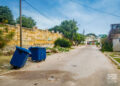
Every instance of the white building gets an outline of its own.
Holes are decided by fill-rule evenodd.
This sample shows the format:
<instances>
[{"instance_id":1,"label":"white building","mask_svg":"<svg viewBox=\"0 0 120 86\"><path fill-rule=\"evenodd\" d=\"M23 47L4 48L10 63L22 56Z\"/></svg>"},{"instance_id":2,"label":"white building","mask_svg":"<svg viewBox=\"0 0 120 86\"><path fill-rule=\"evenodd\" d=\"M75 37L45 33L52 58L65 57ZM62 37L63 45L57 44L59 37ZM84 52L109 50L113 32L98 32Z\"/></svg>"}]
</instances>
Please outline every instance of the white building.
<instances>
[{"instance_id":1,"label":"white building","mask_svg":"<svg viewBox=\"0 0 120 86\"><path fill-rule=\"evenodd\" d=\"M85 40L85 44L88 45L95 45L97 43L95 42L101 41L99 39L92 35L88 36L87 36Z\"/></svg>"},{"instance_id":2,"label":"white building","mask_svg":"<svg viewBox=\"0 0 120 86\"><path fill-rule=\"evenodd\" d=\"M113 41L112 39L113 45L113 51L120 51L120 34L115 34L113 37Z\"/></svg>"}]
</instances>

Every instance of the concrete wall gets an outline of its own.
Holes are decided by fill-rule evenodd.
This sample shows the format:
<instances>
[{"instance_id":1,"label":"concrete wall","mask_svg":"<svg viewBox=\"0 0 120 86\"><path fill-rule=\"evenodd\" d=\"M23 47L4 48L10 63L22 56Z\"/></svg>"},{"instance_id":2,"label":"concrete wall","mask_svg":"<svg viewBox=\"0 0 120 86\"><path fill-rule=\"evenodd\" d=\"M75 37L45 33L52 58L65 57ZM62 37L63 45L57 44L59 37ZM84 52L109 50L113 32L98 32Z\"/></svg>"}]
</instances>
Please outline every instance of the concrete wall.
<instances>
[{"instance_id":1,"label":"concrete wall","mask_svg":"<svg viewBox=\"0 0 120 86\"><path fill-rule=\"evenodd\" d=\"M58 33L50 32L47 30L43 30L36 28L38 27L28 28L24 28L23 26L23 37L22 35L23 39L23 46L46 46L44 45L48 46L46 45L50 46L48 45L53 45L55 40L58 38L61 38L62 36L62 34ZM19 42L20 38L20 34L18 33L20 33L20 29L19 25L13 26L9 25L5 26L7 27L9 32L15 32L15 36L14 36L13 40L11 40L8 44L8 46L14 46L18 45L19 47L20 43L20 40ZM0 27L0 29L5 29L5 27Z\"/></svg>"},{"instance_id":2,"label":"concrete wall","mask_svg":"<svg viewBox=\"0 0 120 86\"><path fill-rule=\"evenodd\" d=\"M118 38L114 39L113 40L113 51L120 51L120 39Z\"/></svg>"}]
</instances>

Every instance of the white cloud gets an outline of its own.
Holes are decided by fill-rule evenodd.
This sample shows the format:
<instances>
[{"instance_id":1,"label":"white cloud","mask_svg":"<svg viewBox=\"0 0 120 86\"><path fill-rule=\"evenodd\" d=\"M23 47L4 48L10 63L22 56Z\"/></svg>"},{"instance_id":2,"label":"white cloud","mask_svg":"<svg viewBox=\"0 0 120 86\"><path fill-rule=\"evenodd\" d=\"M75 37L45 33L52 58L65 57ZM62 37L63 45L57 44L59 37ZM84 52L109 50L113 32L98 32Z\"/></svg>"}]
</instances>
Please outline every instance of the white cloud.
<instances>
[{"instance_id":1,"label":"white cloud","mask_svg":"<svg viewBox=\"0 0 120 86\"><path fill-rule=\"evenodd\" d=\"M86 31L86 33L93 32L97 34L108 33L110 29L110 24L117 23L119 23L119 18L112 16L99 12L97 12L91 9L84 7L80 5L78 4L80 3L71 2L71 1L66 4L63 4L61 8L58 9L61 10L61 13L64 13L62 14L72 19L75 18L73 19L77 20L78 23L81 24L79 32L82 32L83 29L87 30ZM106 12L108 12L112 13L117 10L118 6L117 8L118 5L117 5L119 1L118 0L114 1L116 0L103 0L99 1L93 4L92 5L91 7L102 10Z\"/></svg>"},{"instance_id":2,"label":"white cloud","mask_svg":"<svg viewBox=\"0 0 120 86\"><path fill-rule=\"evenodd\" d=\"M108 33L110 29L110 24L116 23L120 23L119 22L120 19L116 17L112 16L99 12L97 12L95 11L82 6L78 3L73 1L73 0L72 1L66 0L68 1L63 0L59 0L60 6L59 6L54 9L58 9L55 11L57 11L62 14L58 15L60 17L56 17L48 14L48 17L43 16L38 13L35 11L23 10L23 14L28 15L26 16L30 16L37 22L37 26L41 29L47 29L52 27L56 25L59 25L61 22L62 21L66 19L75 19L78 23L79 25L80 23L80 28L79 32L82 32L83 29L87 30L86 31L86 33L93 32L97 34ZM112 13L114 12L115 14L119 14L120 12L118 12L119 5L118 5L120 2L119 0L99 0L94 3L90 4L88 4L88 5L94 8L102 10L108 12Z\"/></svg>"},{"instance_id":3,"label":"white cloud","mask_svg":"<svg viewBox=\"0 0 120 86\"><path fill-rule=\"evenodd\" d=\"M25 10L23 10L23 15L24 15L28 14L26 15L31 17L36 21L37 25L35 25L41 29L47 29L52 27L56 25L59 25L63 19L58 18L50 17L49 18L39 14L39 13L32 11L32 12Z\"/></svg>"}]
</instances>

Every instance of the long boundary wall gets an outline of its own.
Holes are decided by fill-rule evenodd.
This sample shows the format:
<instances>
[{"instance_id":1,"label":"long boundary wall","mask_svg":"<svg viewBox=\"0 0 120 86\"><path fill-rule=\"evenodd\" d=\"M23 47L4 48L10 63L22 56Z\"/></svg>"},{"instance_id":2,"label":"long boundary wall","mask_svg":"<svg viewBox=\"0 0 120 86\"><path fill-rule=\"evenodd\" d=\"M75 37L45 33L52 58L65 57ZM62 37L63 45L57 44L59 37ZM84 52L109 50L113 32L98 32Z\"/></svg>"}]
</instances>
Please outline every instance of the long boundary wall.
<instances>
[{"instance_id":1,"label":"long boundary wall","mask_svg":"<svg viewBox=\"0 0 120 86\"><path fill-rule=\"evenodd\" d=\"M22 27L23 31L22 32L23 35L22 36L23 40L22 38L23 42L23 46L29 46L27 47L32 46L53 46L54 42L57 38L62 38L62 34L58 32L57 33L51 32L47 30L43 30L36 28L38 27L28 28ZM15 32L15 36L13 38L8 44L9 47L13 46L17 46L15 45L19 46L20 44L20 29L19 25L14 26L10 25L6 25L6 27L0 27L0 29L4 29L7 28L8 30L8 32Z\"/></svg>"}]
</instances>

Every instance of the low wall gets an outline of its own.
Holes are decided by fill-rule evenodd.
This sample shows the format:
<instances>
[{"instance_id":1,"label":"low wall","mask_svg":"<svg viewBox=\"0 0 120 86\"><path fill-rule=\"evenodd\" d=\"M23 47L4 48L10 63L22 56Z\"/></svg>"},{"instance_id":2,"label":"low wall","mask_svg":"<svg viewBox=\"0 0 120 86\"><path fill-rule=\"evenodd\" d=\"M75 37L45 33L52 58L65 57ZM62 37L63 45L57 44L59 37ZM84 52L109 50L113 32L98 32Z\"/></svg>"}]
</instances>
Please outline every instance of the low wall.
<instances>
[{"instance_id":1,"label":"low wall","mask_svg":"<svg viewBox=\"0 0 120 86\"><path fill-rule=\"evenodd\" d=\"M51 32L47 30L43 30L39 29L36 27L31 28L27 28L23 27L22 30L22 36L23 40L22 38L23 46L23 47L36 46L45 46L45 47L49 46L49 47L54 45L54 41L58 38L61 38L62 36L63 35L58 32L57 33ZM19 25L14 26L10 25L6 25L6 27L0 27L0 29L4 29L7 28L8 30L8 32L15 32L15 35L12 40L8 43L7 48L10 47L15 47L16 45L19 46L20 44L20 29Z\"/></svg>"}]
</instances>

